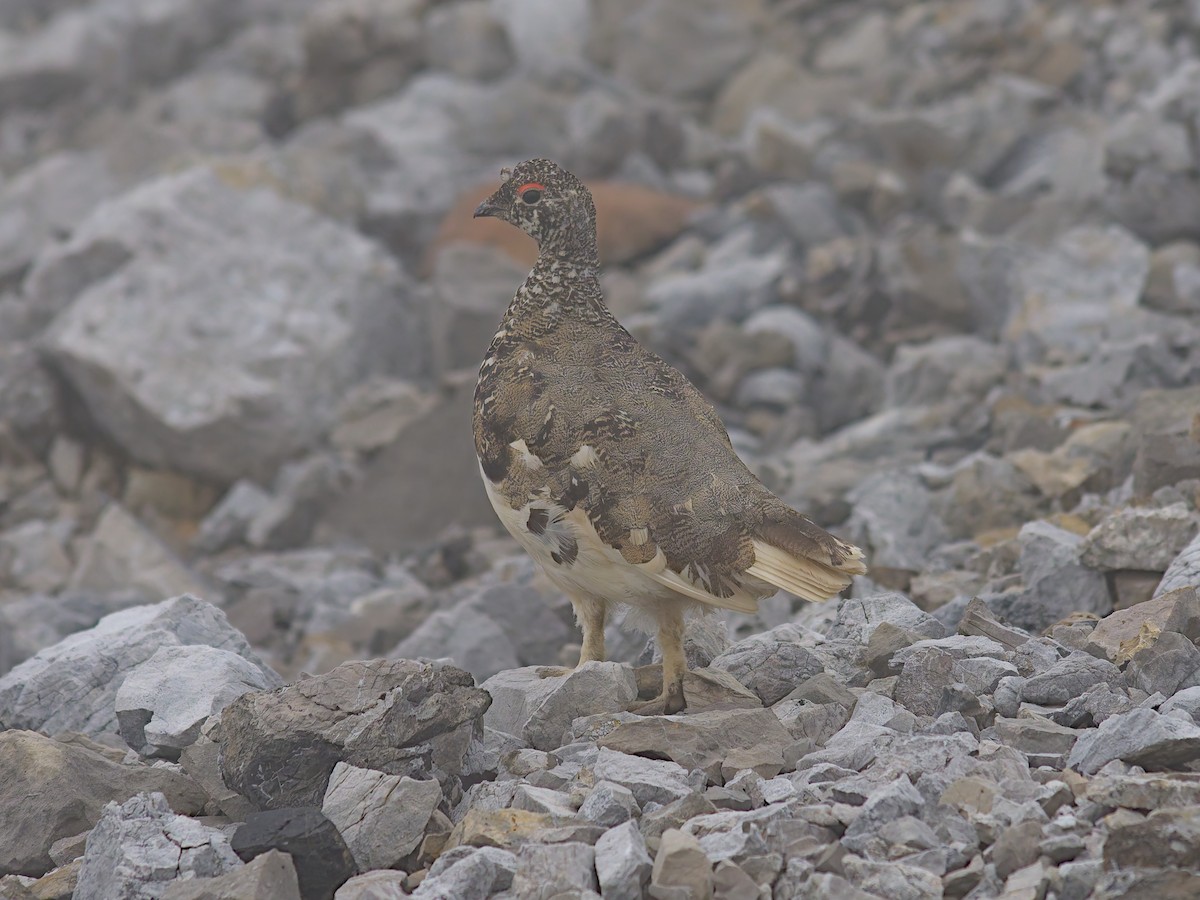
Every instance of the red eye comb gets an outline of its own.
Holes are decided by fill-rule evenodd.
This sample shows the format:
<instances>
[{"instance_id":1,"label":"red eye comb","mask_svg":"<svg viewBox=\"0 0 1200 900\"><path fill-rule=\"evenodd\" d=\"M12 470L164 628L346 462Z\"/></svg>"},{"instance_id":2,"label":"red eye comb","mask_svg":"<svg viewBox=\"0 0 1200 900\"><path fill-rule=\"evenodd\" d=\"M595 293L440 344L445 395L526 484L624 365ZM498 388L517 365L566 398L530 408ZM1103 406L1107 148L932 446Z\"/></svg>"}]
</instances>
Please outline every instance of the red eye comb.
<instances>
[{"instance_id":1,"label":"red eye comb","mask_svg":"<svg viewBox=\"0 0 1200 900\"><path fill-rule=\"evenodd\" d=\"M518 189L517 193L522 194L529 190L535 190L544 191L544 185L536 182L530 182L523 185Z\"/></svg>"}]
</instances>

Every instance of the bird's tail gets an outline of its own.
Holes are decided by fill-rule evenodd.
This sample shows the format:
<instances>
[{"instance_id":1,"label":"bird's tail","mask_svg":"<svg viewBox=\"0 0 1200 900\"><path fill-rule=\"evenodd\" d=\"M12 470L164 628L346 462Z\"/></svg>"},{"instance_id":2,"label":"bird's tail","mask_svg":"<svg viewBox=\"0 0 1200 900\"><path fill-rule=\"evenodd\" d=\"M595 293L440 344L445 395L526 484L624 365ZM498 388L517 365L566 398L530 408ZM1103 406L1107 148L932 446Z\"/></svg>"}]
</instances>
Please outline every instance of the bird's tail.
<instances>
[{"instance_id":1,"label":"bird's tail","mask_svg":"<svg viewBox=\"0 0 1200 900\"><path fill-rule=\"evenodd\" d=\"M818 602L826 600L848 587L853 576L866 573L865 556L861 549L832 535L810 520L781 502L770 510L768 519L756 531L753 542L755 561L748 573L808 601Z\"/></svg>"}]
</instances>

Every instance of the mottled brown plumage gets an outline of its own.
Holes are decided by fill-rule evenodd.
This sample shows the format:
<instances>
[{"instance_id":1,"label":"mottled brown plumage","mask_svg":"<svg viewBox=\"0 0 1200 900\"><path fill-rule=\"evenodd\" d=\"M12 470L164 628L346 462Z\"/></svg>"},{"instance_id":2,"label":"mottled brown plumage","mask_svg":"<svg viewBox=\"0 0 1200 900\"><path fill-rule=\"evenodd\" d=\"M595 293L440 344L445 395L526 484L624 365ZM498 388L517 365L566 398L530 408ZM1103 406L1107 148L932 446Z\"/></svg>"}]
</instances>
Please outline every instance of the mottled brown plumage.
<instances>
[{"instance_id":1,"label":"mottled brown plumage","mask_svg":"<svg viewBox=\"0 0 1200 900\"><path fill-rule=\"evenodd\" d=\"M598 279L594 210L588 190L573 176L547 160L530 160L518 166L475 214L500 217L529 233L539 244L539 258L510 305L483 361L475 396L474 435L485 487L503 523L572 599L585 634L582 661L603 657L603 627L609 602L626 602L654 616L664 654L664 693L659 705L672 713L683 707L682 625L684 610L699 603L752 613L759 599L781 587L809 600L825 599L849 584L851 576L865 571L860 550L834 537L772 495L738 458L714 409L685 377L635 340L604 306Z\"/></svg>"}]
</instances>

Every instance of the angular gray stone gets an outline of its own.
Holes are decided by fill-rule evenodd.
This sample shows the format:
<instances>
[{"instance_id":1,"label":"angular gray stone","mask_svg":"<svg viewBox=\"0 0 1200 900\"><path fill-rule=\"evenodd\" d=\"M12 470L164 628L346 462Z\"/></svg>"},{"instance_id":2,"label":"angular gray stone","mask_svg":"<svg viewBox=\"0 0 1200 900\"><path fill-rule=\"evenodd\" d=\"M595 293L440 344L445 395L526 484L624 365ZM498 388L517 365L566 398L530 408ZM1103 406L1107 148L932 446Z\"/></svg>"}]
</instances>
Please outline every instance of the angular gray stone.
<instances>
[{"instance_id":1,"label":"angular gray stone","mask_svg":"<svg viewBox=\"0 0 1200 900\"><path fill-rule=\"evenodd\" d=\"M605 780L614 782L629 789L640 806L653 802L664 805L694 793L686 770L674 762L646 759L601 747L595 762L591 767L597 781Z\"/></svg>"},{"instance_id":2,"label":"angular gray stone","mask_svg":"<svg viewBox=\"0 0 1200 900\"><path fill-rule=\"evenodd\" d=\"M188 594L210 596L211 588L187 567L163 542L118 503L112 502L105 507L92 532L82 543L69 586L72 590L87 591L135 590L144 596L146 602L154 602L165 596Z\"/></svg>"},{"instance_id":3,"label":"angular gray stone","mask_svg":"<svg viewBox=\"0 0 1200 900\"><path fill-rule=\"evenodd\" d=\"M1149 769L1166 769L1177 768L1200 758L1200 727L1189 721L1160 714L1150 709L1140 708L1107 718L1096 730L1083 733L1077 741L1068 759L1068 766L1090 776L1114 759Z\"/></svg>"},{"instance_id":4,"label":"angular gray stone","mask_svg":"<svg viewBox=\"0 0 1200 900\"><path fill-rule=\"evenodd\" d=\"M847 828L842 842L850 850L863 850L880 827L903 816L918 815L926 803L921 794L907 777L901 777L885 786L872 792L855 819Z\"/></svg>"},{"instance_id":5,"label":"angular gray stone","mask_svg":"<svg viewBox=\"0 0 1200 900\"><path fill-rule=\"evenodd\" d=\"M611 829L634 818L640 811L632 792L628 788L610 781L599 781L588 794L578 811L580 817L594 824Z\"/></svg>"},{"instance_id":6,"label":"angular gray stone","mask_svg":"<svg viewBox=\"0 0 1200 900\"><path fill-rule=\"evenodd\" d=\"M294 864L289 854L273 850L257 857L245 865L215 878L198 878L174 881L168 885L161 900L268 900L302 900Z\"/></svg>"},{"instance_id":7,"label":"angular gray stone","mask_svg":"<svg viewBox=\"0 0 1200 900\"><path fill-rule=\"evenodd\" d=\"M904 470L879 472L863 479L846 495L853 511L847 526L847 534L867 550L873 565L921 572L930 552L950 538L946 528L936 513L933 495L914 471Z\"/></svg>"},{"instance_id":8,"label":"angular gray stone","mask_svg":"<svg viewBox=\"0 0 1200 900\"><path fill-rule=\"evenodd\" d=\"M1177 867L1192 870L1200 844L1200 808L1194 804L1153 811L1145 818L1131 818L1113 824L1105 841L1103 854L1105 866L1128 869Z\"/></svg>"},{"instance_id":9,"label":"angular gray stone","mask_svg":"<svg viewBox=\"0 0 1200 900\"><path fill-rule=\"evenodd\" d=\"M231 651L203 645L161 647L147 660L129 671L116 694L115 707L119 732L128 745L144 756L160 756L176 760L182 749L195 742L206 720L245 692L273 689L282 685L282 679L268 666L255 664Z\"/></svg>"},{"instance_id":10,"label":"angular gray stone","mask_svg":"<svg viewBox=\"0 0 1200 900\"><path fill-rule=\"evenodd\" d=\"M1180 690L1200 686L1200 651L1193 642L1182 634L1167 631L1161 633L1147 646L1136 651L1129 660L1125 673L1130 685L1144 691L1148 694L1160 693L1166 697L1171 697Z\"/></svg>"},{"instance_id":11,"label":"angular gray stone","mask_svg":"<svg viewBox=\"0 0 1200 900\"><path fill-rule=\"evenodd\" d=\"M789 694L801 681L823 671L823 663L812 651L799 644L794 638L792 626L784 625L734 644L712 660L710 667L727 672L756 694L766 706L771 706Z\"/></svg>"},{"instance_id":12,"label":"angular gray stone","mask_svg":"<svg viewBox=\"0 0 1200 900\"><path fill-rule=\"evenodd\" d=\"M74 731L92 735L116 732L118 725L115 710L115 697L127 673L153 656L161 648L201 645L229 651L245 659L265 674L269 670L219 608L186 594L148 606L135 607L105 616L94 628L78 632L45 649L0 678L0 728L28 728L47 732ZM61 697L73 697L72 703L63 704Z\"/></svg>"},{"instance_id":13,"label":"angular gray stone","mask_svg":"<svg viewBox=\"0 0 1200 900\"><path fill-rule=\"evenodd\" d=\"M515 669L519 663L516 652L503 629L492 617L468 607L466 600L449 609L436 610L390 652L390 657L407 659L418 658L434 659L448 658L482 682L502 672Z\"/></svg>"},{"instance_id":14,"label":"angular gray stone","mask_svg":"<svg viewBox=\"0 0 1200 900\"><path fill-rule=\"evenodd\" d=\"M1021 698L1026 702L1048 705L1064 705L1101 680L1117 690L1125 688L1125 678L1118 668L1106 660L1101 660L1077 650L1039 674L1029 677L1021 687Z\"/></svg>"},{"instance_id":15,"label":"angular gray stone","mask_svg":"<svg viewBox=\"0 0 1200 900\"><path fill-rule=\"evenodd\" d=\"M562 893L596 891L598 887L594 863L595 855L594 848L581 842L570 841L551 844L526 843L517 850L517 869L512 882L513 893L517 896L534 900L548 900Z\"/></svg>"},{"instance_id":16,"label":"angular gray stone","mask_svg":"<svg viewBox=\"0 0 1200 900\"><path fill-rule=\"evenodd\" d=\"M621 81L635 84L647 90L677 98L701 99L725 81L754 52L756 31L766 25L766 8L759 0L741 0L733 4L710 0L684 3L679 0L653 0L636 7L633 13L622 18L613 48L613 67ZM712 53L694 54L688 50L700 46L712 48Z\"/></svg>"},{"instance_id":17,"label":"angular gray stone","mask_svg":"<svg viewBox=\"0 0 1200 900\"><path fill-rule=\"evenodd\" d=\"M513 56L504 28L493 15L488 0L468 0L468 2L436 7L426 17L426 57L431 68L444 69L465 78L487 79L499 76L512 66Z\"/></svg>"},{"instance_id":18,"label":"angular gray stone","mask_svg":"<svg viewBox=\"0 0 1200 900\"><path fill-rule=\"evenodd\" d=\"M1024 590L1019 599L1005 608L1003 618L1012 624L1031 632L1039 632L1074 612L1093 613L1102 617L1112 611L1112 603L1103 574L1085 566L1079 561L1084 538L1044 521L1034 521L1023 526L1019 534L1020 553L1018 565L1024 584Z\"/></svg>"},{"instance_id":19,"label":"angular gray stone","mask_svg":"<svg viewBox=\"0 0 1200 900\"><path fill-rule=\"evenodd\" d=\"M430 818L442 799L442 788L435 779L419 780L356 767L340 761L333 769L322 803L322 812L340 831L361 871L394 867L420 845Z\"/></svg>"},{"instance_id":20,"label":"angular gray stone","mask_svg":"<svg viewBox=\"0 0 1200 900\"><path fill-rule=\"evenodd\" d=\"M1200 589L1200 535L1198 535L1170 563L1154 594L1155 599L1179 588L1193 587Z\"/></svg>"},{"instance_id":21,"label":"angular gray stone","mask_svg":"<svg viewBox=\"0 0 1200 900\"><path fill-rule=\"evenodd\" d=\"M221 771L225 784L262 809L320 805L327 789L330 775L338 762L397 775L448 782L462 774L473 746L482 739L484 713L491 701L486 693L475 687L469 674L455 667L403 660L376 660L344 663L325 674L309 678L275 691L242 695L223 710L220 727Z\"/></svg>"},{"instance_id":22,"label":"angular gray stone","mask_svg":"<svg viewBox=\"0 0 1200 900\"><path fill-rule=\"evenodd\" d=\"M503 26L519 66L532 74L548 80L559 78L578 72L589 34L590 10L587 0L492 0L491 9ZM545 32L535 34L527 27L530 20L544 23Z\"/></svg>"},{"instance_id":23,"label":"angular gray stone","mask_svg":"<svg viewBox=\"0 0 1200 900\"><path fill-rule=\"evenodd\" d=\"M119 897L135 900L156 900L164 894L168 883L178 878L214 878L241 867L241 862L230 847L230 840L225 832L172 812L163 794L142 792L119 804L110 802L89 837L74 896L84 900Z\"/></svg>"},{"instance_id":24,"label":"angular gray stone","mask_svg":"<svg viewBox=\"0 0 1200 900\"><path fill-rule=\"evenodd\" d=\"M243 540L249 526L271 503L271 495L249 479L239 479L226 493L219 502L202 521L192 544L193 549L201 553L214 554Z\"/></svg>"},{"instance_id":25,"label":"angular gray stone","mask_svg":"<svg viewBox=\"0 0 1200 900\"><path fill-rule=\"evenodd\" d=\"M644 896L649 885L653 863L647 851L645 841L635 822L629 821L605 831L595 845L595 864L601 895L607 900L639 900Z\"/></svg>"},{"instance_id":26,"label":"angular gray stone","mask_svg":"<svg viewBox=\"0 0 1200 900\"><path fill-rule=\"evenodd\" d=\"M638 698L636 680L632 668L618 663L589 662L564 675L554 675L551 670L529 667L501 672L480 686L491 695L493 702L484 719L488 727L525 739L535 749L552 750L561 746L563 735L576 717L623 710Z\"/></svg>"},{"instance_id":27,"label":"angular gray stone","mask_svg":"<svg viewBox=\"0 0 1200 900\"><path fill-rule=\"evenodd\" d=\"M470 848L458 847L440 856L430 868L426 877L412 895L425 900L487 900L494 892L505 891L511 887L518 864L516 856L511 852L495 847Z\"/></svg>"},{"instance_id":28,"label":"angular gray stone","mask_svg":"<svg viewBox=\"0 0 1200 900\"><path fill-rule=\"evenodd\" d=\"M1197 533L1198 519L1184 503L1177 503L1166 507L1152 508L1128 507L1115 511L1100 521L1085 538L1080 559L1084 565L1103 570L1129 569L1151 571L1165 571Z\"/></svg>"},{"instance_id":29,"label":"angular gray stone","mask_svg":"<svg viewBox=\"0 0 1200 900\"><path fill-rule=\"evenodd\" d=\"M422 315L399 268L381 248L351 231L265 188L238 191L211 169L199 168L150 182L98 208L67 242L41 254L25 284L34 302L65 308L47 334L46 349L85 401L98 424L133 457L149 466L185 471L221 482L272 471L281 461L308 447L331 423L343 392L372 373L393 369L405 376L423 370L426 343ZM254 309L254 328L246 328L246 309Z\"/></svg>"},{"instance_id":30,"label":"angular gray stone","mask_svg":"<svg viewBox=\"0 0 1200 900\"><path fill-rule=\"evenodd\" d=\"M367 872L353 877L339 887L334 896L334 900L402 900L410 895L404 886L408 874L402 870L384 869Z\"/></svg>"},{"instance_id":31,"label":"angular gray stone","mask_svg":"<svg viewBox=\"0 0 1200 900\"><path fill-rule=\"evenodd\" d=\"M836 620L828 633L829 638L853 640L865 645L879 624L886 622L929 639L939 639L947 636L947 629L940 621L918 607L905 596L897 592L889 592L860 598L849 598L839 601Z\"/></svg>"},{"instance_id":32,"label":"angular gray stone","mask_svg":"<svg viewBox=\"0 0 1200 900\"><path fill-rule=\"evenodd\" d=\"M0 876L12 873L40 876L55 865L49 854L54 843L92 828L110 801L122 802L138 792L157 791L165 795L174 809L187 815L200 813L208 798L190 779L172 770L140 765L122 765L100 752L108 750L85 739L69 742L55 740L34 732L14 729L0 732L0 833L6 836L0 843Z\"/></svg>"}]
</instances>

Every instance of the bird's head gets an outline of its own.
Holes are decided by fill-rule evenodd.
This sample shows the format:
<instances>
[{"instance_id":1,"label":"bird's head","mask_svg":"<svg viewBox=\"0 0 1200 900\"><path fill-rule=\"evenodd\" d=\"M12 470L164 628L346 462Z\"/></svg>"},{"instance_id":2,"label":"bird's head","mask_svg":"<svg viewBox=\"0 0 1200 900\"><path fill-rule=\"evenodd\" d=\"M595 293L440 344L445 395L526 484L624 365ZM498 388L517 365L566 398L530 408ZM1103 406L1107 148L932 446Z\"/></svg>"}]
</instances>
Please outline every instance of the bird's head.
<instances>
[{"instance_id":1,"label":"bird's head","mask_svg":"<svg viewBox=\"0 0 1200 900\"><path fill-rule=\"evenodd\" d=\"M550 255L592 265L596 265L595 209L590 192L579 179L550 160L532 159L521 163L514 168L502 170L503 185L475 209L474 217L495 217L515 225L535 239L543 256Z\"/></svg>"}]
</instances>

